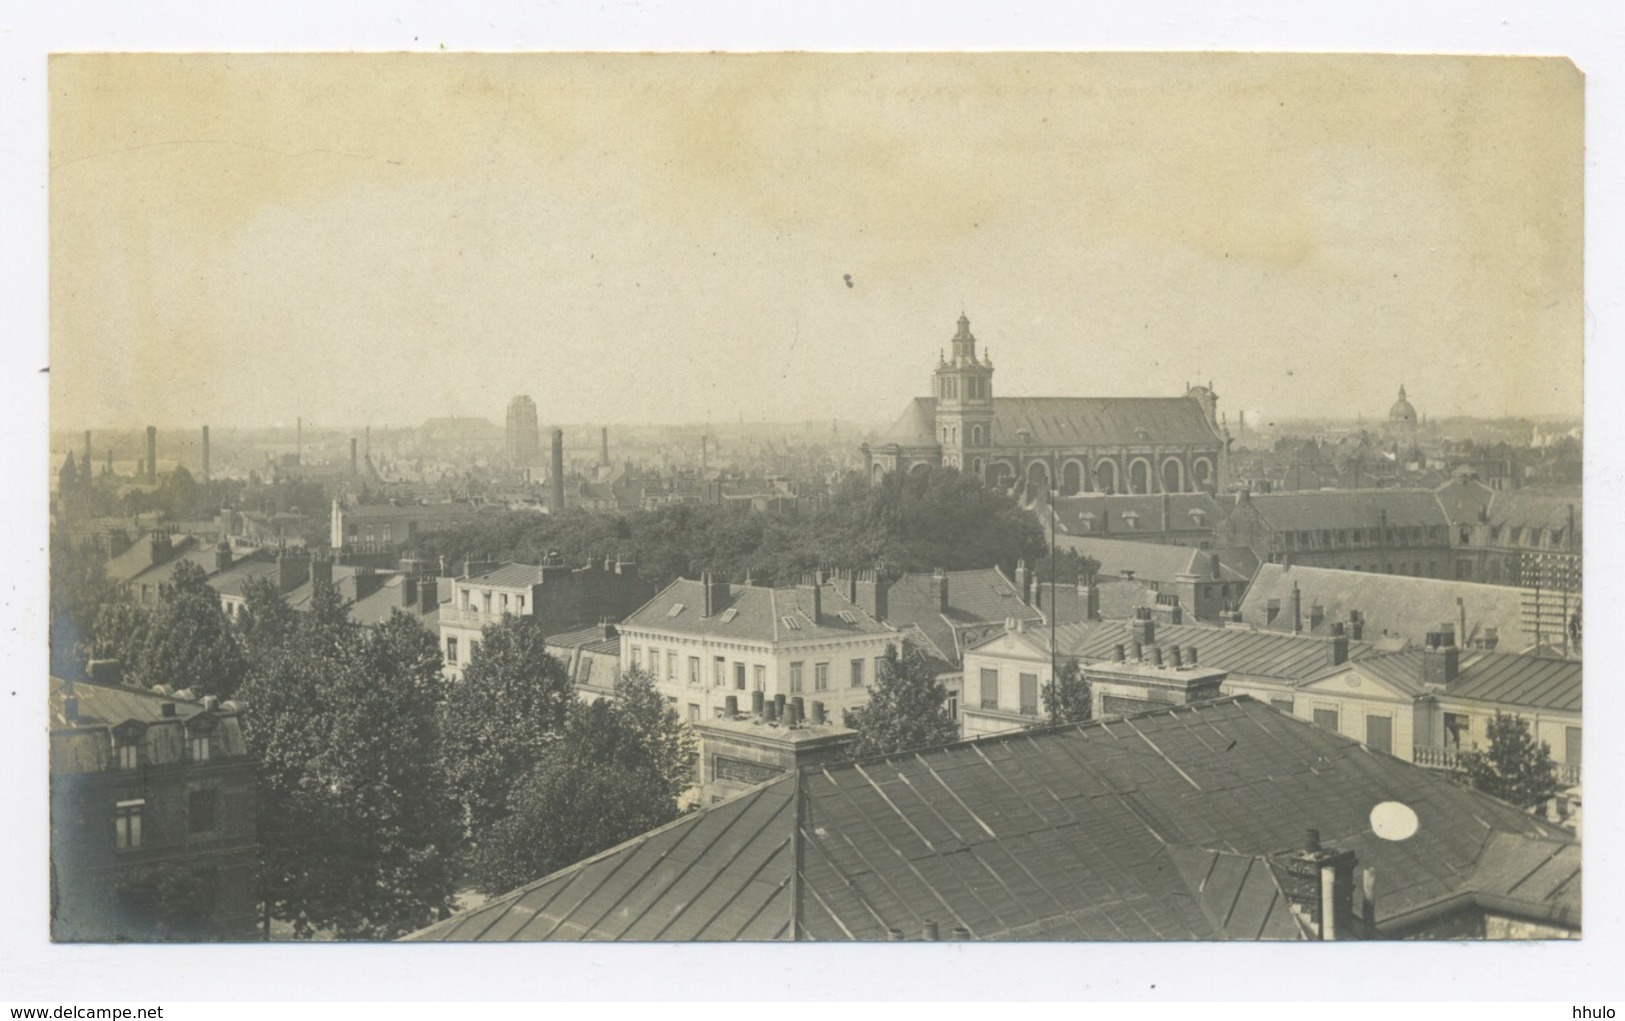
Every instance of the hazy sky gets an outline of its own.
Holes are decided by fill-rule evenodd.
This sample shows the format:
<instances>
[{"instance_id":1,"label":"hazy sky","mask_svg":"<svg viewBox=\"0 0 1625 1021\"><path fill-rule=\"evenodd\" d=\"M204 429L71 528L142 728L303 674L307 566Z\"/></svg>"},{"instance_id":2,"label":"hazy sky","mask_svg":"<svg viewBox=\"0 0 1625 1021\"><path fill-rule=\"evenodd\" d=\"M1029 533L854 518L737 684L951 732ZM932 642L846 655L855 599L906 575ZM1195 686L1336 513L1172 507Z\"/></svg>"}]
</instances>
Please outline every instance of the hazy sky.
<instances>
[{"instance_id":1,"label":"hazy sky","mask_svg":"<svg viewBox=\"0 0 1625 1021\"><path fill-rule=\"evenodd\" d=\"M1211 379L1226 412L1384 416L1400 382L1428 416L1578 413L1582 346L1582 80L1567 62L1509 58L1065 55L803 56L74 56L51 60L52 426L292 423L412 425L437 414L501 418L511 395L530 393L548 423L892 417L921 393L962 309L995 362L997 394L1172 395Z\"/></svg>"}]
</instances>

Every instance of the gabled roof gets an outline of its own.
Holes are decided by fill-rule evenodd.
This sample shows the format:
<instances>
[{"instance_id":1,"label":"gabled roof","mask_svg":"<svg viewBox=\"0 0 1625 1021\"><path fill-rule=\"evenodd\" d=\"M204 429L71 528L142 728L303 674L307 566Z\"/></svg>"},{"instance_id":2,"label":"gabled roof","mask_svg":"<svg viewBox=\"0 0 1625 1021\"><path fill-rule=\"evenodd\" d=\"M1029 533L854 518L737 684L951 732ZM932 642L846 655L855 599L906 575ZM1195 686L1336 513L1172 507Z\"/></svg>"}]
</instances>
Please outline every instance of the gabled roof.
<instances>
[{"instance_id":1,"label":"gabled roof","mask_svg":"<svg viewBox=\"0 0 1625 1021\"><path fill-rule=\"evenodd\" d=\"M1305 686L1312 686L1328 678L1352 672L1360 674L1403 698L1416 699L1438 689L1423 682L1421 674L1423 653L1417 650L1382 653L1353 662L1327 667L1301 680Z\"/></svg>"},{"instance_id":2,"label":"gabled roof","mask_svg":"<svg viewBox=\"0 0 1625 1021\"><path fill-rule=\"evenodd\" d=\"M1459 597L1467 619L1467 633L1456 640L1469 647L1484 637L1486 628L1497 628L1500 648L1517 652L1530 648L1535 642L1533 632L1525 630L1522 608L1523 591L1513 587L1323 568L1262 564L1239 608L1246 623L1276 631L1292 629L1290 602L1294 583L1299 588L1304 628L1312 633L1327 634L1334 623L1346 621L1350 610L1360 611L1365 621L1363 638L1371 642L1388 633L1418 644L1443 623L1457 621L1460 614L1456 601ZM1319 628L1310 628L1310 607L1316 603L1324 607L1324 618ZM1279 599L1280 611L1273 623L1268 620L1268 602Z\"/></svg>"},{"instance_id":3,"label":"gabled roof","mask_svg":"<svg viewBox=\"0 0 1625 1021\"><path fill-rule=\"evenodd\" d=\"M960 654L962 630L1014 619L1037 623L1044 619L1041 612L1023 602L1013 582L997 567L944 572L948 587L948 609L943 611L939 594L939 578L934 574L908 573L894 580L887 590L886 620L895 627L914 627L927 635L934 646L955 660Z\"/></svg>"},{"instance_id":4,"label":"gabled roof","mask_svg":"<svg viewBox=\"0 0 1625 1021\"><path fill-rule=\"evenodd\" d=\"M896 634L895 629L870 617L863 609L825 586L821 592L821 612L816 622L811 615L811 590L800 587L777 588L736 584L728 585L728 599L710 617L704 616L704 583L679 578L624 620L623 626L692 635L760 642L797 641L876 634Z\"/></svg>"},{"instance_id":5,"label":"gabled roof","mask_svg":"<svg viewBox=\"0 0 1625 1021\"><path fill-rule=\"evenodd\" d=\"M160 575L160 580L167 581L175 565L183 561L196 563L207 571L213 571L212 562L206 563L207 558L194 537L187 535L170 536L171 554L154 565L154 538L151 532L140 536L125 550L108 561L105 569L107 578L116 582L129 582L150 572Z\"/></svg>"},{"instance_id":6,"label":"gabled roof","mask_svg":"<svg viewBox=\"0 0 1625 1021\"><path fill-rule=\"evenodd\" d=\"M1572 833L1425 770L1242 697L1197 703L1124 719L1013 733L909 753L798 771L716 804L411 936L417 940L609 939L660 940L728 939L880 940L896 929L913 939L933 920L943 935L962 926L976 939L1245 939L1297 937L1276 869L1312 826L1326 847L1352 851L1381 878L1378 928L1463 898L1494 897L1498 911L1578 924L1578 904L1565 899L1576 880L1562 875L1577 846ZM1370 824L1373 807L1393 800L1411 807L1421 827L1402 842L1378 838ZM1521 862L1551 870L1532 882L1517 875Z\"/></svg>"}]
</instances>

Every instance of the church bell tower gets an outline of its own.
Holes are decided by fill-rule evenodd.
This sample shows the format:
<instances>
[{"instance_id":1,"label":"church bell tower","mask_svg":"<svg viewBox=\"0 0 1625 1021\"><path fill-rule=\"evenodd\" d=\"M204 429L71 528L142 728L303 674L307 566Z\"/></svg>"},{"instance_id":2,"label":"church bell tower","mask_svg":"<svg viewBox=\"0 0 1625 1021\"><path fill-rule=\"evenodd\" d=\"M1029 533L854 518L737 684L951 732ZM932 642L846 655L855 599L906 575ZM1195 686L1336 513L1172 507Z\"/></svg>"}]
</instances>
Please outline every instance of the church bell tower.
<instances>
[{"instance_id":1,"label":"church bell tower","mask_svg":"<svg viewBox=\"0 0 1625 1021\"><path fill-rule=\"evenodd\" d=\"M937 439L943 450L943 464L980 475L985 469L986 452L991 447L993 419L992 362L986 353L978 360L975 336L970 332L970 320L962 313L947 357L940 357L933 379L933 395L936 401L936 421Z\"/></svg>"}]
</instances>

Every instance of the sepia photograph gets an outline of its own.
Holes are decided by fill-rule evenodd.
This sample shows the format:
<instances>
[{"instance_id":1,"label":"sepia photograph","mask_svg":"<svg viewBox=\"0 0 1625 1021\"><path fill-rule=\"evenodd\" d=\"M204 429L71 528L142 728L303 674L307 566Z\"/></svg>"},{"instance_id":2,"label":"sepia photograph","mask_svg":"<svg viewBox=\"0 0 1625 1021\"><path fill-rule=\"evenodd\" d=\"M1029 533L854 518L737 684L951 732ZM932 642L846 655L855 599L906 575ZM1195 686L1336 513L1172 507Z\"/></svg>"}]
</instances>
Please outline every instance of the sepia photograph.
<instances>
[{"instance_id":1,"label":"sepia photograph","mask_svg":"<svg viewBox=\"0 0 1625 1021\"><path fill-rule=\"evenodd\" d=\"M25 703L49 736L49 934L56 943L1564 941L1582 938L1586 74L1564 56L995 51L696 53L56 53L48 60L49 695Z\"/></svg>"}]
</instances>

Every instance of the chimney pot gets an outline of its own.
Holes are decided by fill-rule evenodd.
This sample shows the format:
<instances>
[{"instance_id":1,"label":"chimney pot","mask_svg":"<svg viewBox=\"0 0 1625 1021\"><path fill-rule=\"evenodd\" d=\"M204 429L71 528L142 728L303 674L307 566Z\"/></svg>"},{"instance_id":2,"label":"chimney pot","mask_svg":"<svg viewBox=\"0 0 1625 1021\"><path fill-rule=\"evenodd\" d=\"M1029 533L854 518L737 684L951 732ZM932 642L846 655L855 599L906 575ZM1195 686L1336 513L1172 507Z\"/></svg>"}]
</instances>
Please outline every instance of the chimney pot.
<instances>
[{"instance_id":1,"label":"chimney pot","mask_svg":"<svg viewBox=\"0 0 1625 1021\"><path fill-rule=\"evenodd\" d=\"M1306 830L1305 846L1304 848L1306 852L1315 853L1319 852L1323 849L1320 840L1320 831L1316 828L1310 828Z\"/></svg>"},{"instance_id":2,"label":"chimney pot","mask_svg":"<svg viewBox=\"0 0 1625 1021\"><path fill-rule=\"evenodd\" d=\"M758 689L751 692L751 698L752 712L754 716L759 717L763 716L765 701L765 693Z\"/></svg>"},{"instance_id":3,"label":"chimney pot","mask_svg":"<svg viewBox=\"0 0 1625 1021\"><path fill-rule=\"evenodd\" d=\"M922 938L927 941L939 941L939 932L938 923L934 920L928 919L924 921L922 928Z\"/></svg>"},{"instance_id":4,"label":"chimney pot","mask_svg":"<svg viewBox=\"0 0 1625 1021\"><path fill-rule=\"evenodd\" d=\"M813 725L823 725L825 722L825 706L823 702L819 701L812 701L810 721Z\"/></svg>"},{"instance_id":5,"label":"chimney pot","mask_svg":"<svg viewBox=\"0 0 1625 1021\"><path fill-rule=\"evenodd\" d=\"M1198 666L1198 650L1196 646L1192 645L1187 647L1186 652L1186 661L1188 666L1193 669Z\"/></svg>"},{"instance_id":6,"label":"chimney pot","mask_svg":"<svg viewBox=\"0 0 1625 1021\"><path fill-rule=\"evenodd\" d=\"M738 715L738 700L736 695L728 695L725 699L725 712L728 719L735 719Z\"/></svg>"},{"instance_id":7,"label":"chimney pot","mask_svg":"<svg viewBox=\"0 0 1625 1021\"><path fill-rule=\"evenodd\" d=\"M1115 645L1114 650L1114 661L1119 663L1126 662L1126 652L1124 644L1120 643Z\"/></svg>"}]
</instances>

